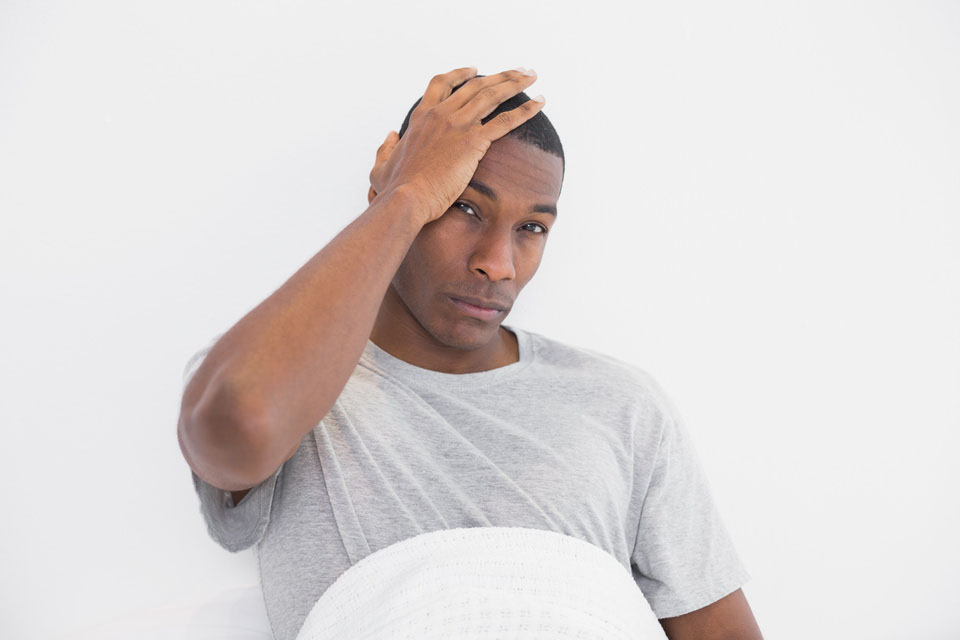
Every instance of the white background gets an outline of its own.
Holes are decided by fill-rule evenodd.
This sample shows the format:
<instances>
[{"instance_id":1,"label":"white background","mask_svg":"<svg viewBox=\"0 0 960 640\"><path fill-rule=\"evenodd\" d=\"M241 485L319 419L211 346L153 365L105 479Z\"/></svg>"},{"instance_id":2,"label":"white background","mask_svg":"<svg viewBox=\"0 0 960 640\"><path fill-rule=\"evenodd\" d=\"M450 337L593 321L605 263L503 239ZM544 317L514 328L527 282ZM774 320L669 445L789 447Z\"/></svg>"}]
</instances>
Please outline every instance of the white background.
<instances>
[{"instance_id":1,"label":"white background","mask_svg":"<svg viewBox=\"0 0 960 640\"><path fill-rule=\"evenodd\" d=\"M767 638L960 638L960 474L957 463L960 416L960 5L954 2L548 2L255 3L251 2L0 2L0 362L1 490L0 636L42 639L125 613L201 598L257 577L253 549L233 556L209 540L176 436L182 370L190 355L257 305L366 207L367 176L377 147L437 73L474 63L486 75L519 65L536 68L540 78L527 92L546 94L545 112L559 131L568 160L565 184L543 263L505 323L617 356L649 370L671 395L692 430L722 513L753 579L744 589Z\"/></svg>"}]
</instances>

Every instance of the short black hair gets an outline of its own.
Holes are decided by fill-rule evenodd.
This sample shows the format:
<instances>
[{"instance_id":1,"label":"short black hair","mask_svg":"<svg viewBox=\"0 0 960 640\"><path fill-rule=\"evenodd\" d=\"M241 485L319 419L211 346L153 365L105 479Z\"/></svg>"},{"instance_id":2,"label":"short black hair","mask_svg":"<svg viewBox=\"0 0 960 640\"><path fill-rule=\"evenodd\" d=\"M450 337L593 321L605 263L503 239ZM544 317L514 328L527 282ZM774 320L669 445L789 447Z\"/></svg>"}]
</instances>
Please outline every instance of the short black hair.
<instances>
[{"instance_id":1,"label":"short black hair","mask_svg":"<svg viewBox=\"0 0 960 640\"><path fill-rule=\"evenodd\" d=\"M519 140L531 144L544 151L560 158L563 162L563 170L561 182L565 173L565 157L560 139L554 127L542 110L532 117L510 131L505 135L515 137ZM530 100L530 96L523 91L503 102L493 111L481 120L481 124L485 124L501 113L515 108ZM423 97L417 99L408 112L397 134L402 137L409 124L410 116ZM465 81L451 90L455 92L467 83ZM474 77L486 77L479 74Z\"/></svg>"}]
</instances>

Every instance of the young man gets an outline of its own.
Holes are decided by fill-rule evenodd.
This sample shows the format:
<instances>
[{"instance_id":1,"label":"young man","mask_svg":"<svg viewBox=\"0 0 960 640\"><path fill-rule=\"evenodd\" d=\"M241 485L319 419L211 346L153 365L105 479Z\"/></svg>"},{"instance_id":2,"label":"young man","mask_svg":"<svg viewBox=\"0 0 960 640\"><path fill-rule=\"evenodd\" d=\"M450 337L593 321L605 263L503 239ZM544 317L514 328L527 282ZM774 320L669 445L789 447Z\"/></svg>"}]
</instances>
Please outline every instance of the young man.
<instances>
[{"instance_id":1,"label":"young man","mask_svg":"<svg viewBox=\"0 0 960 640\"><path fill-rule=\"evenodd\" d=\"M369 207L263 302L188 362L177 438L192 473L210 535L232 553L257 544L262 588L276 638L293 639L313 605L338 576L372 552L421 533L459 527L508 526L551 530L586 540L610 553L629 569L670 639L760 639L760 633L740 587L748 579L716 510L679 413L657 383L645 370L603 354L569 346L503 322L518 296L536 272L555 221L564 170L563 148L539 101L522 92L537 76L521 69L480 77L473 67L434 76L398 133L391 132L378 150L370 176Z\"/></svg>"}]
</instances>

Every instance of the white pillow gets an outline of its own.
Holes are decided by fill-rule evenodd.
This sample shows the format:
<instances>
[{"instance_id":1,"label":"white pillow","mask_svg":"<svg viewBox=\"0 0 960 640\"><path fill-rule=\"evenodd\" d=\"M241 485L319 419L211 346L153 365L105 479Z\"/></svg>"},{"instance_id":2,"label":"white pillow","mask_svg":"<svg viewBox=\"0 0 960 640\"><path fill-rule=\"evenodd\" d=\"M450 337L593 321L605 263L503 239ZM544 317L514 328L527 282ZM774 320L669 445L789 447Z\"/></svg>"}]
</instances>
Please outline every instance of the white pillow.
<instances>
[{"instance_id":1,"label":"white pillow","mask_svg":"<svg viewBox=\"0 0 960 640\"><path fill-rule=\"evenodd\" d=\"M434 531L414 536L372 553L344 572L319 598L298 633L297 640L323 640L416 638L420 640L497 640L508 637L529 640L555 640L559 638L577 638L581 640L667 640L663 630L628 569L606 551L583 540L553 531L516 527L476 527Z\"/></svg>"}]
</instances>

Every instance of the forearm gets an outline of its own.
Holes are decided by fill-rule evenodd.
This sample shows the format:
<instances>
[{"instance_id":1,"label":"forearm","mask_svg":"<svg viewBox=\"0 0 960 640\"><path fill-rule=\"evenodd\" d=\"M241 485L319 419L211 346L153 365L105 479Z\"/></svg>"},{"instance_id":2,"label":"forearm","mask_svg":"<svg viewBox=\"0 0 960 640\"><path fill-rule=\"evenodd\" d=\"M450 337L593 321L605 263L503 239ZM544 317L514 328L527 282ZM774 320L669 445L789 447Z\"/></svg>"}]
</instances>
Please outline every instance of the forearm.
<instances>
[{"instance_id":1,"label":"forearm","mask_svg":"<svg viewBox=\"0 0 960 640\"><path fill-rule=\"evenodd\" d=\"M738 590L705 607L677 617L660 619L660 622L669 640L763 640L763 637L742 589Z\"/></svg>"},{"instance_id":2,"label":"forearm","mask_svg":"<svg viewBox=\"0 0 960 640\"><path fill-rule=\"evenodd\" d=\"M219 447L254 448L258 451L222 452L224 460L258 461L258 476L271 473L286 459L287 455L332 407L358 362L370 334L387 287L426 219L416 211L420 202L408 191L398 189L379 195L372 204L276 290L225 333L213 347L193 378L197 388L185 390L184 404L196 403L195 415L219 417L208 421L199 420L196 428L225 430L233 433L205 434L207 444L214 440Z\"/></svg>"}]
</instances>

